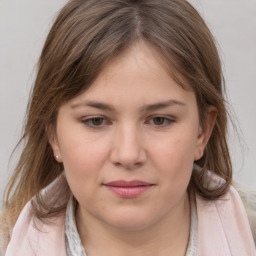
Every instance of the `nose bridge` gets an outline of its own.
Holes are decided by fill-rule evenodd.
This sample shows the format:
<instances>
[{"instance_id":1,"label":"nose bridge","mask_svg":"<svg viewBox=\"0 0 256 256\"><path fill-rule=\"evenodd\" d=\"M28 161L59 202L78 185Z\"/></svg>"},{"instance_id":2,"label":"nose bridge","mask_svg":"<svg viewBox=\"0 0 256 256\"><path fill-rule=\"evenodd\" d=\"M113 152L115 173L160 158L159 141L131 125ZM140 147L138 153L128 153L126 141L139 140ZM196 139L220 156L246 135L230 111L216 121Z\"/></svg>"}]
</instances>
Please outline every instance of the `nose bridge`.
<instances>
[{"instance_id":1,"label":"nose bridge","mask_svg":"<svg viewBox=\"0 0 256 256\"><path fill-rule=\"evenodd\" d=\"M143 140L142 135L139 128L136 124L127 123L117 127L114 138L112 156L112 161L116 164L124 166L126 168L131 168L135 166L143 164L146 158L146 153L142 142Z\"/></svg>"}]
</instances>

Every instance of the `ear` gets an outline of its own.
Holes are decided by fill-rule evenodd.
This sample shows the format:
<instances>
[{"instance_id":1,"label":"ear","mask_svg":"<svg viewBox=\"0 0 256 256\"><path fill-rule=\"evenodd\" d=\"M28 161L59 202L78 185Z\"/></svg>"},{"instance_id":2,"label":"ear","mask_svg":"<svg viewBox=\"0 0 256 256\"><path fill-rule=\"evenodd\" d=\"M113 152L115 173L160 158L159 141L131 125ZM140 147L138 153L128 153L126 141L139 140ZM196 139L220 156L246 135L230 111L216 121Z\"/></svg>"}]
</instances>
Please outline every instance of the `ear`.
<instances>
[{"instance_id":1,"label":"ear","mask_svg":"<svg viewBox=\"0 0 256 256\"><path fill-rule=\"evenodd\" d=\"M57 162L61 163L62 162L62 158L60 150L57 136L55 127L51 124L47 126L45 130L47 135L49 144L50 144L53 151L54 157L55 158Z\"/></svg>"},{"instance_id":2,"label":"ear","mask_svg":"<svg viewBox=\"0 0 256 256\"><path fill-rule=\"evenodd\" d=\"M197 143L194 157L194 161L196 161L200 159L203 156L205 148L209 140L213 130L217 116L217 111L215 107L211 106L210 106L207 111L205 118L203 127L200 124L199 131L197 141Z\"/></svg>"}]
</instances>

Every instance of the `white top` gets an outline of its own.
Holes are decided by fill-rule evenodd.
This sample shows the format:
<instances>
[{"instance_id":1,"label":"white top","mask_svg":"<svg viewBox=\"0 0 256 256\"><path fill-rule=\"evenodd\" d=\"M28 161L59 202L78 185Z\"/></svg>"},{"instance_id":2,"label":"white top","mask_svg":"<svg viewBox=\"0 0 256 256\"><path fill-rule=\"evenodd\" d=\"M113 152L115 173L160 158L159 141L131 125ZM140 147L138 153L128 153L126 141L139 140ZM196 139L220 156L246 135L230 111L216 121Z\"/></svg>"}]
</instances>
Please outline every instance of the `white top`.
<instances>
[{"instance_id":1,"label":"white top","mask_svg":"<svg viewBox=\"0 0 256 256\"><path fill-rule=\"evenodd\" d=\"M65 228L65 234L66 248L67 256L87 256L87 255L83 246L80 239L76 224L75 217L75 210L73 196L69 201L67 207L66 213ZM191 214L190 234L188 246L186 254L186 256L196 256L197 246L197 214L196 207L194 199L190 200Z\"/></svg>"}]
</instances>

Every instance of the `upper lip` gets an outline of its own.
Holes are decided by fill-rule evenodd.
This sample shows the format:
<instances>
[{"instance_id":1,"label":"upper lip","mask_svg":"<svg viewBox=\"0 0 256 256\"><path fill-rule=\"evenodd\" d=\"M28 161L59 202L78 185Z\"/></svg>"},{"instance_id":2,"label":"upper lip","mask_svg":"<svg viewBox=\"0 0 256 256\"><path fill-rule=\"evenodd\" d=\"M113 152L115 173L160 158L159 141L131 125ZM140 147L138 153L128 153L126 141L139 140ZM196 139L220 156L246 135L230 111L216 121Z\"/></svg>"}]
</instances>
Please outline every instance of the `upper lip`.
<instances>
[{"instance_id":1,"label":"upper lip","mask_svg":"<svg viewBox=\"0 0 256 256\"><path fill-rule=\"evenodd\" d=\"M152 184L144 181L136 180L127 181L123 180L115 180L117 181L113 181L106 183L103 184L107 186L125 187L129 187L144 186L149 186L154 184Z\"/></svg>"}]
</instances>

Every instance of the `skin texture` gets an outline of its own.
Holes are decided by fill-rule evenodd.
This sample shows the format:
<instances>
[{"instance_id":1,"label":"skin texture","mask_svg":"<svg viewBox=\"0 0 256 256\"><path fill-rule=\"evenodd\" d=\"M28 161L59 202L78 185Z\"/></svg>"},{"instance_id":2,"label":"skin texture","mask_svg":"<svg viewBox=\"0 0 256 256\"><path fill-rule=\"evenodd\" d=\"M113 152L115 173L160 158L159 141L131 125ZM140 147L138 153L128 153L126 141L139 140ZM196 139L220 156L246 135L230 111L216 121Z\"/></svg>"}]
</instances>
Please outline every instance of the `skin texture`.
<instances>
[{"instance_id":1,"label":"skin texture","mask_svg":"<svg viewBox=\"0 0 256 256\"><path fill-rule=\"evenodd\" d=\"M189 236L190 218L190 210L187 189L191 175L194 160L200 159L211 132L214 121L214 113L209 111L209 124L204 131L200 126L196 98L192 90L185 90L174 81L169 75L164 62L154 49L142 42L130 46L128 50L111 62L107 66L89 89L60 108L58 114L56 132L49 135L54 154L59 156L58 161L63 162L68 183L78 203L76 218L79 233L88 255L121 255L143 255L185 255ZM143 193L133 198L122 198L107 188L104 184L118 180L138 180L146 182L152 186Z\"/></svg>"}]
</instances>

